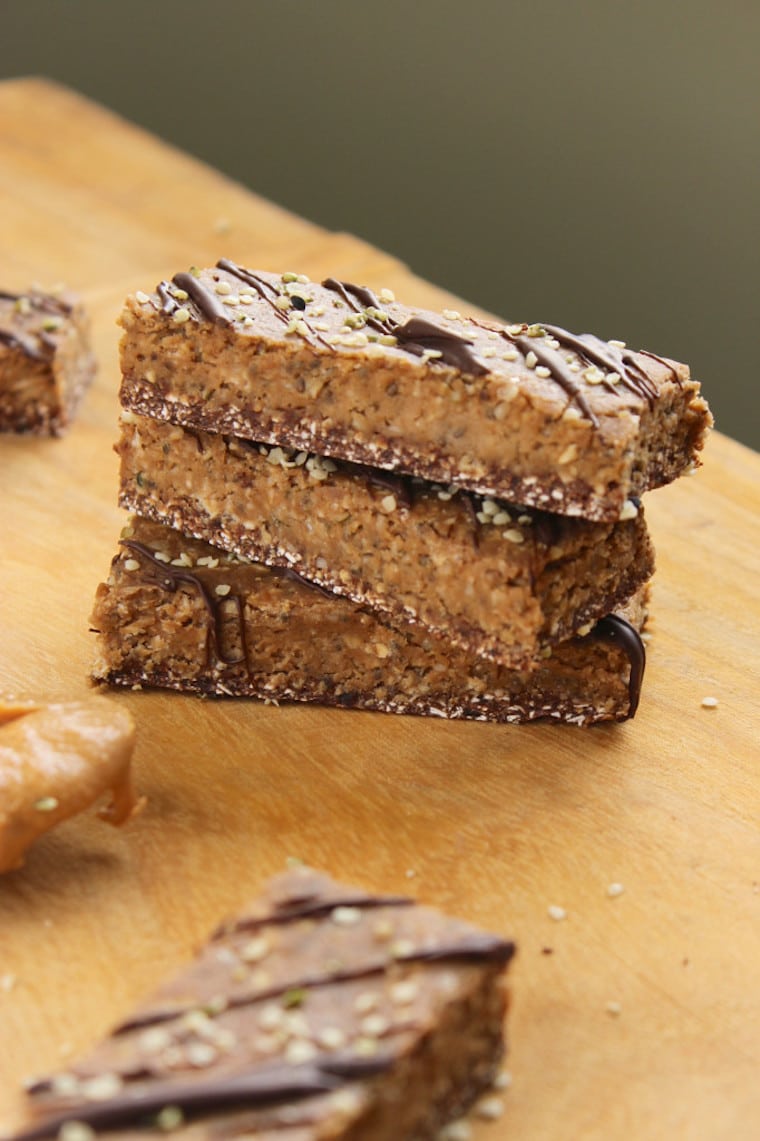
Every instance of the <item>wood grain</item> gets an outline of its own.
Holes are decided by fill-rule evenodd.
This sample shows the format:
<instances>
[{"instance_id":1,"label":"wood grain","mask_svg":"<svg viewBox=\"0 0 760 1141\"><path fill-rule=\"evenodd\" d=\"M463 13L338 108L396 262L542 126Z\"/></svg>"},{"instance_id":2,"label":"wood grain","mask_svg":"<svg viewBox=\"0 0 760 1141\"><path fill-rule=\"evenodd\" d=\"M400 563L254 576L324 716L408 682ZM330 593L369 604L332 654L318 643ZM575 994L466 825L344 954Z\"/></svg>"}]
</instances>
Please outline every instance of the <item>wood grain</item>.
<instances>
[{"instance_id":1,"label":"wood grain","mask_svg":"<svg viewBox=\"0 0 760 1141\"><path fill-rule=\"evenodd\" d=\"M658 556L650 659L640 714L631 724L593 730L465 724L243 702L214 703L162 693L117 693L139 722L136 775L150 802L142 817L119 833L88 817L70 821L36 846L24 869L0 880L0 1133L22 1119L21 1079L62 1064L89 1045L165 972L182 963L221 917L240 906L290 854L376 890L406 891L517 939L509 1066L515 1079L502 1120L476 1126L475 1138L683 1139L749 1141L760 1135L760 775L757 702L760 461L753 453L715 433L702 472L646 498ZM125 294L186 266L228 256L257 267L342 276L393 288L405 299L435 305L449 298L355 237L327 233L267 202L72 93L41 80L0 83L0 263L4 288L63 280L83 292L93 315L100 373L73 430L63 441L0 438L0 693L44 699L77 698L87 692L92 643L87 622L96 584L107 572L123 517L116 507L116 317ZM562 923L547 917L550 903L568 909ZM626 887L617 899L606 894L612 880ZM718 697L716 710L700 707L705 695Z\"/></svg>"}]
</instances>

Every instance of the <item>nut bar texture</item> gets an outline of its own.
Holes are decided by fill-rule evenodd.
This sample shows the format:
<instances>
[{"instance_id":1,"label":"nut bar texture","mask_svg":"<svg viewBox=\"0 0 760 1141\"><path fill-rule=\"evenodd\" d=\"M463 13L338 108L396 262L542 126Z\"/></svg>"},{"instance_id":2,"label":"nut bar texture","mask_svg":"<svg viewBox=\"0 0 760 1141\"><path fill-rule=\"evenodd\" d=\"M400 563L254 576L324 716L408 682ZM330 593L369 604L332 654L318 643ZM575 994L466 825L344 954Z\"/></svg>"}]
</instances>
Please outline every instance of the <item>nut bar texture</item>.
<instances>
[{"instance_id":1,"label":"nut bar texture","mask_svg":"<svg viewBox=\"0 0 760 1141\"><path fill-rule=\"evenodd\" d=\"M180 273L151 293L128 297L123 315L121 404L132 411L190 426L409 473L533 507L595 519L617 520L627 499L675 478L694 464L712 418L686 366L587 335L578 337L552 325L502 325L463 317L451 309L435 314L398 305L390 296L329 278L320 286L291 274L253 272L223 259L215 268Z\"/></svg>"},{"instance_id":2,"label":"nut bar texture","mask_svg":"<svg viewBox=\"0 0 760 1141\"><path fill-rule=\"evenodd\" d=\"M173 1133L176 1137L219 1138L252 1137L284 1141L428 1141L448 1121L461 1114L491 1085L504 1054L504 1019L507 1007L506 971L515 944L400 896L377 896L339 884L303 865L275 878L250 911L219 929L190 966L165 985L80 1064L65 1073L35 1082L28 1090L33 1120L18 1138L85 1136L103 1132L115 1138Z\"/></svg>"},{"instance_id":3,"label":"nut bar texture","mask_svg":"<svg viewBox=\"0 0 760 1141\"><path fill-rule=\"evenodd\" d=\"M547 651L527 670L509 669L473 653L453 647L414 624L390 623L369 610L305 582L292 572L251 563L161 525L134 516L127 528L107 582L99 586L91 622L99 637L93 679L113 684L167 687L192 693L258 697L272 701L293 700L379 711L510 722L550 719L578 724L625 719L635 713L644 666L644 651L638 632L646 616L641 593L621 617L604 618L589 632Z\"/></svg>"},{"instance_id":4,"label":"nut bar texture","mask_svg":"<svg viewBox=\"0 0 760 1141\"><path fill-rule=\"evenodd\" d=\"M590 621L603 617L628 599L653 574L653 554L642 512L629 503L630 520L611 523L586 521L512 507L465 490L285 449L171 425L129 412L122 414L120 504L141 514L246 557L270 564L289 566L308 579L399 620L414 621L458 645L511 666L527 666L545 646L563 640Z\"/></svg>"},{"instance_id":5,"label":"nut bar texture","mask_svg":"<svg viewBox=\"0 0 760 1141\"><path fill-rule=\"evenodd\" d=\"M0 292L0 430L48 435L61 435L70 424L79 402L95 373L95 361L89 346L89 325L83 305L72 294L46 293L35 288L23 294Z\"/></svg>"}]
</instances>

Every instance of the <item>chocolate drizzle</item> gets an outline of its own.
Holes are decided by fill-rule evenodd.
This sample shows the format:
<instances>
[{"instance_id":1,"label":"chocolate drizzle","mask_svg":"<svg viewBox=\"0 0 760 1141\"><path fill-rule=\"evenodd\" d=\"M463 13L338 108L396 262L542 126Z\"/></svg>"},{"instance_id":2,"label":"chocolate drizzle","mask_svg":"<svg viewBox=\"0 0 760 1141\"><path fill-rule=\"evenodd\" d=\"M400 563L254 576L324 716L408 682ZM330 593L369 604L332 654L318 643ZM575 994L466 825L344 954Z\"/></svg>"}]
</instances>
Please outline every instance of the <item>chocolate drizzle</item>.
<instances>
[{"instance_id":1,"label":"chocolate drizzle","mask_svg":"<svg viewBox=\"0 0 760 1141\"><path fill-rule=\"evenodd\" d=\"M363 464L345 460L333 460L339 470L345 471L349 475L356 476L362 478L370 485L391 493L395 496L397 502L408 508L413 506L415 498L415 477L404 473L373 467Z\"/></svg>"},{"instance_id":2,"label":"chocolate drizzle","mask_svg":"<svg viewBox=\"0 0 760 1141\"><path fill-rule=\"evenodd\" d=\"M532 351L538 363L549 370L552 378L576 403L586 417L597 427L599 422L575 376L561 356L556 351L537 345L535 338L520 334L512 334L506 329L500 329L502 337L519 348L525 358Z\"/></svg>"},{"instance_id":3,"label":"chocolate drizzle","mask_svg":"<svg viewBox=\"0 0 760 1141\"><path fill-rule=\"evenodd\" d=\"M230 927L221 927L212 938L213 942L237 934L260 930L265 927L305 919L323 919L338 907L357 907L363 909L385 907L408 907L415 903L409 897L356 895L324 900L317 897L281 907L262 917L243 918ZM396 963L433 963L445 961L470 963L481 962L508 963L516 951L514 943L487 932L468 930L448 941L425 944L393 956ZM314 990L327 985L373 977L385 973L388 967L387 956L381 952L381 956L358 967L339 967L326 973L320 972L249 992L238 993L228 998L226 1009L239 1008L275 998L293 990ZM113 1033L119 1035L176 1020L198 1003L185 1003L143 1011L117 1026Z\"/></svg>"},{"instance_id":4,"label":"chocolate drizzle","mask_svg":"<svg viewBox=\"0 0 760 1141\"><path fill-rule=\"evenodd\" d=\"M172 315L180 308L180 304L172 292L170 282L162 281L156 286L156 291L162 304L162 312L168 315Z\"/></svg>"},{"instance_id":5,"label":"chocolate drizzle","mask_svg":"<svg viewBox=\"0 0 760 1141\"><path fill-rule=\"evenodd\" d=\"M337 907L347 907L365 909L393 906L411 906L414 901L408 896L373 896L362 893L335 898L323 899L318 896L310 896L297 901L291 901L276 907L274 911L260 917L242 917L230 927L224 925L214 934L213 939L218 939L232 933L255 930L271 924L284 924L307 918L322 918L328 915Z\"/></svg>"},{"instance_id":6,"label":"chocolate drizzle","mask_svg":"<svg viewBox=\"0 0 760 1141\"><path fill-rule=\"evenodd\" d=\"M248 667L244 617L242 600L235 594L217 597L210 592L200 577L186 568L174 566L157 558L154 552L142 543L129 539L122 539L122 544L148 561L153 572L152 582L169 592L175 592L180 584L190 585L197 590L210 616L207 640L207 655L212 647L216 658L226 666L244 664ZM225 653L223 634L224 612L230 605L234 608L242 651L238 656L231 656Z\"/></svg>"},{"instance_id":7,"label":"chocolate drizzle","mask_svg":"<svg viewBox=\"0 0 760 1141\"><path fill-rule=\"evenodd\" d=\"M402 964L448 962L474 963L483 962L508 963L516 951L514 944L497 936L481 933L469 933L455 941L416 948L394 957L394 962ZM327 985L359 980L385 974L388 964L384 957L357 968L337 968L329 974L318 973L289 980L280 984L234 995L227 1000L226 1009L237 1009L279 997L293 990L311 991ZM198 1005L197 1001L146 1010L119 1024L113 1031L113 1035L122 1035L179 1019ZM277 921L271 918L259 926Z\"/></svg>"},{"instance_id":8,"label":"chocolate drizzle","mask_svg":"<svg viewBox=\"0 0 760 1141\"><path fill-rule=\"evenodd\" d=\"M163 281L155 288L162 304L162 312L170 316L175 313L186 303L176 296L175 289L184 291L197 309L199 314L214 324L228 328L233 322L217 297L199 280L189 273L182 272L175 274L171 282Z\"/></svg>"},{"instance_id":9,"label":"chocolate drizzle","mask_svg":"<svg viewBox=\"0 0 760 1141\"><path fill-rule=\"evenodd\" d=\"M24 355L33 360L45 361L50 359L57 346L57 341L50 331L42 328L29 331L18 328L0 327L0 342L10 348L19 349ZM69 316L72 311L72 306L63 300L34 290L26 294L17 294L0 290L0 299L16 303L24 299L35 314L47 314L61 318Z\"/></svg>"},{"instance_id":10,"label":"chocolate drizzle","mask_svg":"<svg viewBox=\"0 0 760 1141\"><path fill-rule=\"evenodd\" d=\"M415 355L422 355L427 352L434 352L440 354L437 359L466 373L474 375L486 375L490 370L479 361L470 350L473 341L449 330L444 329L423 318L412 317L403 325L394 327L392 331L400 346Z\"/></svg>"},{"instance_id":11,"label":"chocolate drizzle","mask_svg":"<svg viewBox=\"0 0 760 1141\"><path fill-rule=\"evenodd\" d=\"M331 591L324 587L319 583L307 578L290 566L285 567L277 567L272 569L279 571L283 577L296 582L304 586L316 591L325 597L330 598L334 597Z\"/></svg>"},{"instance_id":12,"label":"chocolate drizzle","mask_svg":"<svg viewBox=\"0 0 760 1141\"><path fill-rule=\"evenodd\" d=\"M35 360L49 360L49 352L43 352L41 348L41 339L38 335L34 336L25 333L20 330L13 331L0 328L0 342L11 348L19 349L29 358ZM48 350L49 343L42 342Z\"/></svg>"},{"instance_id":13,"label":"chocolate drizzle","mask_svg":"<svg viewBox=\"0 0 760 1141\"><path fill-rule=\"evenodd\" d=\"M217 268L222 269L253 289L261 299L268 303L277 317L286 324L290 323L286 313L277 307L276 302L281 295L271 284L251 271L240 266L228 259L220 259L217 263Z\"/></svg>"},{"instance_id":14,"label":"chocolate drizzle","mask_svg":"<svg viewBox=\"0 0 760 1141\"><path fill-rule=\"evenodd\" d=\"M620 377L620 384L647 402L651 408L657 395L657 390L651 379L642 368L633 352L603 341L591 334L576 336L557 326L547 325L541 327L564 347L574 350L587 364L595 364L606 371L617 373ZM677 379L677 370L662 359L646 353L669 367ZM611 391L615 391L615 385L605 380L605 386Z\"/></svg>"},{"instance_id":15,"label":"chocolate drizzle","mask_svg":"<svg viewBox=\"0 0 760 1141\"><path fill-rule=\"evenodd\" d=\"M359 1058L349 1055L328 1057L297 1064L263 1064L247 1073L215 1077L197 1075L190 1080L167 1080L139 1083L106 1100L70 1100L68 1105L58 1108L44 1120L16 1134L12 1141L32 1141L56 1135L67 1121L82 1122L97 1130L115 1130L130 1126L149 1127L156 1123L150 1119L167 1106L178 1107L188 1118L210 1111L271 1106L284 1101L290 1102L329 1093L351 1082L374 1076L389 1069L394 1060L391 1054L379 1054L372 1058Z\"/></svg>"},{"instance_id":16,"label":"chocolate drizzle","mask_svg":"<svg viewBox=\"0 0 760 1141\"><path fill-rule=\"evenodd\" d=\"M629 689L629 702L628 719L632 718L638 707L646 661L645 647L638 631L625 619L619 615L611 614L600 620L596 625L591 636L607 641L620 647L627 654L630 664Z\"/></svg>"},{"instance_id":17,"label":"chocolate drizzle","mask_svg":"<svg viewBox=\"0 0 760 1141\"><path fill-rule=\"evenodd\" d=\"M189 273L183 272L176 274L173 278L173 283L188 294L203 315L213 323L222 326L229 326L233 323L224 307L215 294L210 291L200 280Z\"/></svg>"},{"instance_id":18,"label":"chocolate drizzle","mask_svg":"<svg viewBox=\"0 0 760 1141\"><path fill-rule=\"evenodd\" d=\"M46 312L54 315L69 316L72 311L72 305L60 297L56 297L50 294L41 292L35 288L24 294L19 294L0 290L0 300L7 300L16 302L25 297L33 308L41 312Z\"/></svg>"},{"instance_id":19,"label":"chocolate drizzle","mask_svg":"<svg viewBox=\"0 0 760 1141\"><path fill-rule=\"evenodd\" d=\"M371 308L382 311L382 305L374 294L369 288L342 281L329 277L322 281L322 287L339 294L349 307L359 314L364 314L364 310ZM371 315L367 315L367 324L379 331L389 332L391 323L390 319L384 322Z\"/></svg>"},{"instance_id":20,"label":"chocolate drizzle","mask_svg":"<svg viewBox=\"0 0 760 1141\"><path fill-rule=\"evenodd\" d=\"M216 263L217 268L225 271L253 289L263 301L269 305L276 316L286 325L290 325L290 318L285 311L281 310L277 304L278 299L283 295L269 282L252 271L240 266L228 259L221 259ZM314 330L304 321L310 335L327 348L333 350L331 346ZM302 312L301 306L295 306L298 312Z\"/></svg>"},{"instance_id":21,"label":"chocolate drizzle","mask_svg":"<svg viewBox=\"0 0 760 1141\"><path fill-rule=\"evenodd\" d=\"M473 341L420 317L411 317L402 326L389 316L382 320L370 310L382 311L380 304L370 289L328 277L322 282L322 286L338 294L357 313L364 317L367 325L378 332L395 337L399 347L416 356L421 356L428 352L439 354L435 359L471 375L485 375L489 371L470 350Z\"/></svg>"}]
</instances>

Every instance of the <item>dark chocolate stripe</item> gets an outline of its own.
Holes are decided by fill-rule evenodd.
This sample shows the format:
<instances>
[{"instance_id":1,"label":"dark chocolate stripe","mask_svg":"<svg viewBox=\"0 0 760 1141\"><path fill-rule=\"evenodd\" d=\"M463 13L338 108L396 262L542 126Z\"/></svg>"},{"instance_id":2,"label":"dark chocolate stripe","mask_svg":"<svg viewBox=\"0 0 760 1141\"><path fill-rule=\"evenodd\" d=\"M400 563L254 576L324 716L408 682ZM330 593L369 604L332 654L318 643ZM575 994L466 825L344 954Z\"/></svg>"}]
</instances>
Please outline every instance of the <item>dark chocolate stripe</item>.
<instances>
[{"instance_id":1,"label":"dark chocolate stripe","mask_svg":"<svg viewBox=\"0 0 760 1141\"><path fill-rule=\"evenodd\" d=\"M394 957L390 962L402 964L449 962L475 963L480 962L509 963L515 952L515 944L492 934L473 932L454 941L412 950ZM237 1009L276 998L294 990L315 990L321 987L382 975L389 969L389 960L385 956L375 962L370 962L361 967L336 970L326 975L322 973L289 980L278 985L238 994L228 1000L226 1009ZM133 1017L118 1025L113 1031L113 1035L121 1035L151 1026L173 1021L202 1006L202 1000L148 1010Z\"/></svg>"},{"instance_id":2,"label":"dark chocolate stripe","mask_svg":"<svg viewBox=\"0 0 760 1141\"><path fill-rule=\"evenodd\" d=\"M105 1101L73 1101L64 1109L59 1109L43 1121L17 1133L11 1141L34 1141L55 1135L67 1121L82 1122L97 1130L113 1130L128 1126L149 1126L155 1124L150 1119L167 1107L177 1107L188 1117L215 1110L228 1110L238 1107L264 1107L278 1102L304 1099L329 1093L349 1083L384 1072L393 1064L393 1055L385 1054L370 1058L334 1057L307 1063L266 1065L245 1074L216 1078L198 1075L191 1080L157 1081L149 1085L139 1085Z\"/></svg>"},{"instance_id":3,"label":"dark chocolate stripe","mask_svg":"<svg viewBox=\"0 0 760 1141\"><path fill-rule=\"evenodd\" d=\"M581 358L610 372L617 372L621 377L620 383L630 391L647 401L651 408L657 395L657 389L630 350L620 350L615 346L603 341L591 334L575 335L560 327L549 325L540 326L564 347L574 350ZM607 382L608 389L614 390L614 386Z\"/></svg>"},{"instance_id":4,"label":"dark chocolate stripe","mask_svg":"<svg viewBox=\"0 0 760 1141\"><path fill-rule=\"evenodd\" d=\"M511 334L507 329L501 329L501 336L516 345L525 357L532 351L538 362L549 370L551 377L575 402L587 418L598 428L599 422L574 374L560 355L554 350L537 346L536 339L527 336Z\"/></svg>"},{"instance_id":5,"label":"dark chocolate stripe","mask_svg":"<svg viewBox=\"0 0 760 1141\"><path fill-rule=\"evenodd\" d=\"M671 371L676 382L681 389L682 382L677 369L673 363L659 355L647 350L639 349L637 354L645 356L656 361ZM623 354L625 359L641 370L641 366L635 361L634 354L629 350L625 350Z\"/></svg>"},{"instance_id":6,"label":"dark chocolate stripe","mask_svg":"<svg viewBox=\"0 0 760 1141\"><path fill-rule=\"evenodd\" d=\"M368 308L374 308L382 311L382 305L374 294L369 288L342 281L329 277L321 282L324 288L339 294L348 305L357 313L361 313Z\"/></svg>"},{"instance_id":7,"label":"dark chocolate stripe","mask_svg":"<svg viewBox=\"0 0 760 1141\"><path fill-rule=\"evenodd\" d=\"M592 632L592 636L619 646L627 654L630 664L629 689L629 710L627 715L629 719L633 717L638 707L646 662L646 651L639 633L626 619L619 615L612 614L600 620Z\"/></svg>"},{"instance_id":8,"label":"dark chocolate stripe","mask_svg":"<svg viewBox=\"0 0 760 1141\"><path fill-rule=\"evenodd\" d=\"M40 338L18 330L14 331L0 329L0 342L11 348L20 349L28 358L36 360L49 360L49 352L43 352Z\"/></svg>"},{"instance_id":9,"label":"dark chocolate stripe","mask_svg":"<svg viewBox=\"0 0 760 1141\"><path fill-rule=\"evenodd\" d=\"M388 906L409 906L414 902L410 897L390 895L386 896L374 896L363 894L348 895L328 900L317 898L305 899L293 905L280 907L264 916L242 917L231 926L222 925L211 937L215 939L241 931L255 930L261 927L273 924L285 924L304 918L315 918L328 916L336 907L349 907L363 909L370 909Z\"/></svg>"},{"instance_id":10,"label":"dark chocolate stripe","mask_svg":"<svg viewBox=\"0 0 760 1141\"><path fill-rule=\"evenodd\" d=\"M180 307L180 303L174 296L171 290L169 281L161 281L156 288L156 292L162 304L162 312L168 315L175 313Z\"/></svg>"},{"instance_id":11,"label":"dark chocolate stripe","mask_svg":"<svg viewBox=\"0 0 760 1141\"><path fill-rule=\"evenodd\" d=\"M212 595L200 577L185 568L176 567L157 558L154 552L142 543L129 539L122 539L122 545L143 556L158 573L149 581L172 593L183 583L193 586L198 592L211 618L209 633L216 656L222 663L229 666L243 664L248 665L242 600L235 594L219 597ZM238 657L225 656L222 634L224 609L231 604L235 607L242 652Z\"/></svg>"},{"instance_id":12,"label":"dark chocolate stripe","mask_svg":"<svg viewBox=\"0 0 760 1141\"><path fill-rule=\"evenodd\" d=\"M27 331L22 328L0 328L0 342L11 348L18 349L31 359L44 361L50 359L57 347L57 341L51 334L52 330ZM72 307L58 298L35 292L20 294L0 290L0 300L15 302L25 299L35 313L47 313L57 317L65 317L70 315Z\"/></svg>"},{"instance_id":13,"label":"dark chocolate stripe","mask_svg":"<svg viewBox=\"0 0 760 1141\"><path fill-rule=\"evenodd\" d=\"M218 269L222 269L253 289L272 309L276 316L285 324L289 324L290 320L286 313L277 307L276 302L281 295L269 282L247 269L236 264L228 259L220 259L216 264Z\"/></svg>"},{"instance_id":14,"label":"dark chocolate stripe","mask_svg":"<svg viewBox=\"0 0 760 1141\"><path fill-rule=\"evenodd\" d=\"M204 316L213 323L222 326L229 326L233 324L225 308L216 295L199 280L190 273L181 272L174 275L173 281L176 286L186 292Z\"/></svg>"},{"instance_id":15,"label":"dark chocolate stripe","mask_svg":"<svg viewBox=\"0 0 760 1141\"><path fill-rule=\"evenodd\" d=\"M0 300L19 301L24 297L35 310L68 317L72 311L72 306L60 298L33 290L27 293L16 293L0 290Z\"/></svg>"},{"instance_id":16,"label":"dark chocolate stripe","mask_svg":"<svg viewBox=\"0 0 760 1141\"><path fill-rule=\"evenodd\" d=\"M365 312L368 308L383 309L377 299L369 289L328 277L322 283L323 287L339 294L355 312L364 316L367 325L379 332L395 336L399 347L416 356L422 356L427 350L441 354L437 359L466 373L476 375L486 375L489 371L470 350L472 340L434 324L425 318L411 317L402 326L390 318L381 322L373 314Z\"/></svg>"},{"instance_id":17,"label":"dark chocolate stripe","mask_svg":"<svg viewBox=\"0 0 760 1141\"><path fill-rule=\"evenodd\" d=\"M402 325L394 325L391 331L396 338L400 346L415 355L421 355L427 351L440 352L439 360L456 368L465 373L476 375L486 375L490 370L478 360L470 350L472 340L442 328L423 318L412 317Z\"/></svg>"},{"instance_id":18,"label":"dark chocolate stripe","mask_svg":"<svg viewBox=\"0 0 760 1141\"><path fill-rule=\"evenodd\" d=\"M365 287L359 286L330 277L322 281L322 286L327 289L338 294L354 312L364 317L366 324L379 333L388 334L393 332L394 322L389 318L382 322L375 316L366 312L368 308L382 310L382 306L371 290Z\"/></svg>"},{"instance_id":19,"label":"dark chocolate stripe","mask_svg":"<svg viewBox=\"0 0 760 1141\"><path fill-rule=\"evenodd\" d=\"M223 270L254 289L261 299L268 303L277 317L288 326L291 320L286 311L280 310L276 304L276 300L282 295L267 280L259 276L252 271L240 266L228 259L220 259L216 264L218 268ZM307 321L302 318L310 334L318 342L330 351L334 351L333 346L308 325ZM303 307L293 305L299 312L303 312Z\"/></svg>"},{"instance_id":20,"label":"dark chocolate stripe","mask_svg":"<svg viewBox=\"0 0 760 1141\"><path fill-rule=\"evenodd\" d=\"M294 581L305 587L309 588L316 591L326 598L334 598L335 596L331 591L319 583L308 578L297 571L291 566L272 567L272 569L280 572L281 577Z\"/></svg>"},{"instance_id":21,"label":"dark chocolate stripe","mask_svg":"<svg viewBox=\"0 0 760 1141\"><path fill-rule=\"evenodd\" d=\"M404 473L372 467L367 465L350 461L333 459L338 469L351 476L362 478L369 484L392 493L399 503L407 507L413 507L415 496L415 490L414 477Z\"/></svg>"}]
</instances>

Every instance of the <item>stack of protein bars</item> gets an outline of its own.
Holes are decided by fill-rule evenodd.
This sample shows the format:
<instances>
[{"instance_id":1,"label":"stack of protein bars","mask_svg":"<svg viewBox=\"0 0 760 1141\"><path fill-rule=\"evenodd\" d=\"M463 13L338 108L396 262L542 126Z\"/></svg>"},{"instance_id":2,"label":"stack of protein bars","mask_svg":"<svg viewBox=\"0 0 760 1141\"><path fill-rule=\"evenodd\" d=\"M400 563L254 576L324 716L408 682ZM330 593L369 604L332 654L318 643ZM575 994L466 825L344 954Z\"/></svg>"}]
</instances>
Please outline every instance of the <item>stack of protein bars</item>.
<instances>
[{"instance_id":1,"label":"stack of protein bars","mask_svg":"<svg viewBox=\"0 0 760 1141\"><path fill-rule=\"evenodd\" d=\"M107 582L100 586L93 621L100 637L95 679L121 684L163 686L204 694L246 695L388 711L505 721L546 718L575 723L625 719L635 711L645 659L640 634L654 557L638 496L692 468L710 422L709 411L685 365L547 325L507 325L403 307L391 296L330 278L318 285L299 275L253 272L224 259L213 268L180 273L150 293L129 297L124 313L120 503L133 511Z\"/></svg>"}]
</instances>

